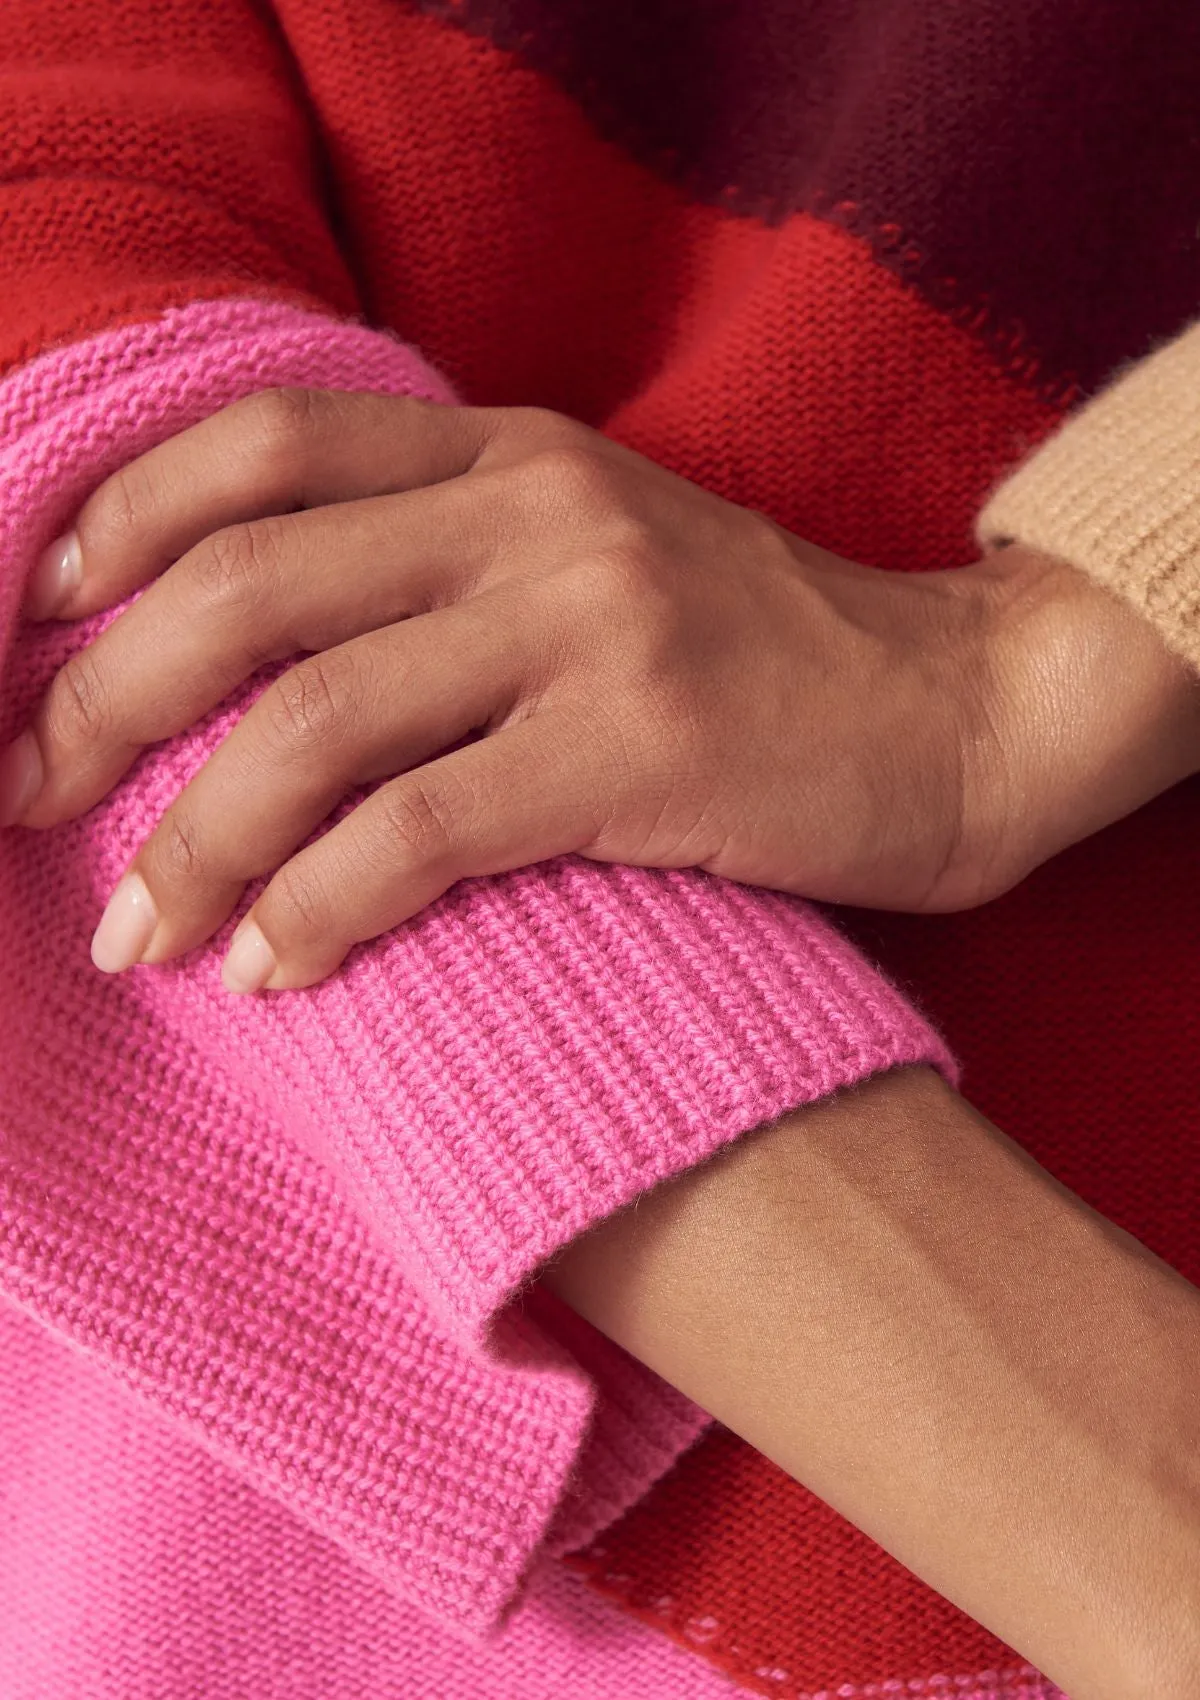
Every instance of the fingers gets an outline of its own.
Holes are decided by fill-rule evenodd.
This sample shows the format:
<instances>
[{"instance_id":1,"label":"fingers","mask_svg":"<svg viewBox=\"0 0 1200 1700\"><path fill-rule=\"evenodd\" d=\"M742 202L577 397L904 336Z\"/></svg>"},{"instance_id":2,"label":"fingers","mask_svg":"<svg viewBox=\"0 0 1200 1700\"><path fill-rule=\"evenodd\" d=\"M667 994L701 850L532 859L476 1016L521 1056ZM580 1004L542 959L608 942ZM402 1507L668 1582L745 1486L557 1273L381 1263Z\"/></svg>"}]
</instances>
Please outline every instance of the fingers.
<instances>
[{"instance_id":1,"label":"fingers","mask_svg":"<svg viewBox=\"0 0 1200 1700\"><path fill-rule=\"evenodd\" d=\"M240 993L310 986L331 974L355 944L391 930L435 900L460 879L507 871L583 847L597 831L595 805L569 783L577 764L555 759L553 732L540 716L457 750L380 788L349 816L282 868L235 932L222 977L228 990Z\"/></svg>"},{"instance_id":2,"label":"fingers","mask_svg":"<svg viewBox=\"0 0 1200 1700\"><path fill-rule=\"evenodd\" d=\"M324 650L442 603L457 601L479 582L509 532L507 495L486 475L476 482L456 482L402 496L371 499L237 525L204 539L55 676L31 728L40 775L34 794L23 798L19 818L27 826L49 827L91 808L113 786L145 746L176 734L208 712L264 663L308 650Z\"/></svg>"},{"instance_id":3,"label":"fingers","mask_svg":"<svg viewBox=\"0 0 1200 1700\"><path fill-rule=\"evenodd\" d=\"M93 958L104 971L119 971L138 961L161 962L204 941L231 914L248 882L277 869L350 790L388 775L402 773L505 714L517 693L518 675L529 670L517 631L517 613L498 597L479 597L462 608L425 615L311 657L288 671L265 692L162 818L113 894L93 941Z\"/></svg>"},{"instance_id":4,"label":"fingers","mask_svg":"<svg viewBox=\"0 0 1200 1700\"><path fill-rule=\"evenodd\" d=\"M497 428L498 414L490 410L450 407L415 399L323 390L275 389L247 397L147 452L107 479L82 506L73 531L50 545L33 571L26 591L25 612L34 619L83 617L123 600L210 534L232 524L295 510L421 487L453 478L473 467Z\"/></svg>"}]
</instances>

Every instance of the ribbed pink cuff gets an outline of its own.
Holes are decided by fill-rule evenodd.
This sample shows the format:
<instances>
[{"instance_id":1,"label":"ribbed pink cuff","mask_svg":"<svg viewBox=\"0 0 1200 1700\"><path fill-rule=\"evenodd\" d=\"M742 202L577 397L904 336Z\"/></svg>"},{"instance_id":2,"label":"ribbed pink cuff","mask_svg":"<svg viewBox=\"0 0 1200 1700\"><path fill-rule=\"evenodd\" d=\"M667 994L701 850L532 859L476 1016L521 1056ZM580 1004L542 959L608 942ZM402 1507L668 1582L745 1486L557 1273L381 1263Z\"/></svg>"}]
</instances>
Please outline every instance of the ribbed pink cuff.
<instances>
[{"instance_id":1,"label":"ribbed pink cuff","mask_svg":"<svg viewBox=\"0 0 1200 1700\"><path fill-rule=\"evenodd\" d=\"M10 978L0 997L0 1289L104 1364L221 1457L333 1538L398 1594L471 1631L496 1620L540 1549L584 1540L641 1494L701 1428L704 1415L597 1336L572 1354L507 1303L542 1261L593 1222L766 1120L896 1064L926 1062L953 1071L941 1042L907 1002L806 904L692 873L611 868L572 858L458 886L403 930L360 950L336 979L309 992L235 1002L220 990L215 952L109 982L90 969L86 941L100 905L142 837L248 701L247 691L202 727L150 754L98 811L51 836L12 832L0 838L0 924L12 942ZM0 387L0 616L13 613L28 563L105 472L251 389L282 383L450 397L427 367L390 337L279 306L223 301L48 355ZM95 628L28 630L13 647L3 678L4 730L14 732L56 666Z\"/></svg>"}]
</instances>

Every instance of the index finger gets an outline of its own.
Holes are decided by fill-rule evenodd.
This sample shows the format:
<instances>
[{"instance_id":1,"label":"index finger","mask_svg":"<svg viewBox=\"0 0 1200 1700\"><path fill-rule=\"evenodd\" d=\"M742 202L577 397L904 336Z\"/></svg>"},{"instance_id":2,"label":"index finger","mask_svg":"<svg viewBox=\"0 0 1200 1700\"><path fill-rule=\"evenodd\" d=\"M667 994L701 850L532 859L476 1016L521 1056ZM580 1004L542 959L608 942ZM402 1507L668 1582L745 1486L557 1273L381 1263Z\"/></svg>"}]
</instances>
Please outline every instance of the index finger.
<instances>
[{"instance_id":1,"label":"index finger","mask_svg":"<svg viewBox=\"0 0 1200 1700\"><path fill-rule=\"evenodd\" d=\"M246 397L148 451L106 479L81 507L73 532L50 544L30 576L24 610L33 619L78 619L124 600L210 534L230 525L305 508L403 491L451 479L471 469L495 434L497 410L456 407L415 398L329 390L279 388Z\"/></svg>"}]
</instances>

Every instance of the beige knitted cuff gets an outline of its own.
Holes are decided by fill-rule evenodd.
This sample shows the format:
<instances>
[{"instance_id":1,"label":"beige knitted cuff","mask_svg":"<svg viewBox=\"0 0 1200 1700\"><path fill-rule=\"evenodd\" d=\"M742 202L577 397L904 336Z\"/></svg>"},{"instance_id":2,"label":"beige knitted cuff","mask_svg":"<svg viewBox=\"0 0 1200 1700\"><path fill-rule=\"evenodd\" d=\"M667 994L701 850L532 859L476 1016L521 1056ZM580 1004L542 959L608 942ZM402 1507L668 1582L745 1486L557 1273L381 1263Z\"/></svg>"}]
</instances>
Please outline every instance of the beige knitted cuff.
<instances>
[{"instance_id":1,"label":"beige knitted cuff","mask_svg":"<svg viewBox=\"0 0 1200 1700\"><path fill-rule=\"evenodd\" d=\"M1136 366L1074 416L995 492L980 515L976 533L982 546L1014 541L1073 564L1127 600L1155 624L1169 646L1200 670L1200 323Z\"/></svg>"}]
</instances>

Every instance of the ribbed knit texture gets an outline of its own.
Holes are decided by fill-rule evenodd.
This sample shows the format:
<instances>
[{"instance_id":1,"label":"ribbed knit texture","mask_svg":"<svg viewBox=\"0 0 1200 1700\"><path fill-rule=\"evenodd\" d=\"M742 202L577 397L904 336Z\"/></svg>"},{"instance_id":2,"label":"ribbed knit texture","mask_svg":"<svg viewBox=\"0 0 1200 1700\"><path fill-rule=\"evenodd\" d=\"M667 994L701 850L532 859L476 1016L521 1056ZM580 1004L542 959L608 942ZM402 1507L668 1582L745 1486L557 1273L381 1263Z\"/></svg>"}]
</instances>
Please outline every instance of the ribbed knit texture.
<instances>
[{"instance_id":1,"label":"ribbed knit texture","mask_svg":"<svg viewBox=\"0 0 1200 1700\"><path fill-rule=\"evenodd\" d=\"M1200 323L1139 364L1072 418L995 493L979 517L978 535L984 546L1012 539L1073 564L1116 593L1154 623L1171 649L1200 669Z\"/></svg>"},{"instance_id":2,"label":"ribbed knit texture","mask_svg":"<svg viewBox=\"0 0 1200 1700\"><path fill-rule=\"evenodd\" d=\"M311 991L234 1002L219 988L217 952L108 981L87 960L89 928L130 853L253 695L250 689L196 730L147 754L101 808L51 836L12 830L0 839L0 901L8 959L0 1003L0 1292L95 1359L218 1459L326 1537L392 1593L462 1631L482 1633L510 1606L538 1553L583 1542L646 1490L704 1425L704 1414L589 1331L570 1327L571 1349L510 1302L553 1250L632 1197L784 1111L899 1063L927 1061L953 1071L942 1044L908 1004L806 904L694 874L628 870L567 858L502 877L462 883L404 929L359 951L337 978ZM44 356L0 387L0 630L11 630L24 571L91 486L137 452L243 393L280 382L449 397L430 370L392 338L283 307L236 301L193 307ZM3 734L16 731L57 665L99 626L27 628L4 667Z\"/></svg>"}]
</instances>

